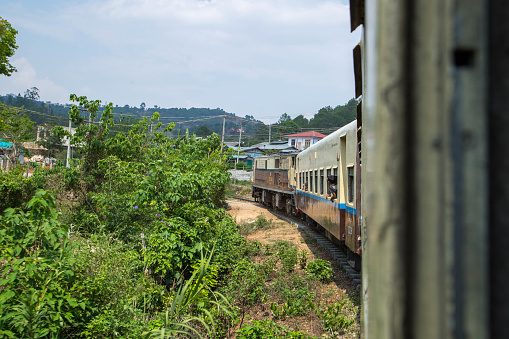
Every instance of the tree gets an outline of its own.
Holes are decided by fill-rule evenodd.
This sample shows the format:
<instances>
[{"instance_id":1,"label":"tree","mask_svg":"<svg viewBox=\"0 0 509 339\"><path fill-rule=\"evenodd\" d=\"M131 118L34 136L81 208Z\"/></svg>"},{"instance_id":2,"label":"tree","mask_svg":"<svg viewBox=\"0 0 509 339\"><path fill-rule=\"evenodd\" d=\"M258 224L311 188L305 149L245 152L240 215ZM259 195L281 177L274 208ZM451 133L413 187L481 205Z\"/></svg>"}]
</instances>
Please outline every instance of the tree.
<instances>
[{"instance_id":1,"label":"tree","mask_svg":"<svg viewBox=\"0 0 509 339\"><path fill-rule=\"evenodd\" d=\"M300 128L307 127L309 123L308 119L306 118L302 115L302 114L298 116L293 120Z\"/></svg>"},{"instance_id":2,"label":"tree","mask_svg":"<svg viewBox=\"0 0 509 339\"><path fill-rule=\"evenodd\" d=\"M34 101L39 100L40 96L39 94L39 90L37 87L33 87L31 88L26 90L23 97Z\"/></svg>"},{"instance_id":3,"label":"tree","mask_svg":"<svg viewBox=\"0 0 509 339\"><path fill-rule=\"evenodd\" d=\"M62 138L61 134L63 133L54 132L53 129L56 131L64 131L61 126L57 126L53 123L47 123L42 126L45 132L45 137L36 143L49 150L48 151L48 157L55 157L55 151L61 149L62 143Z\"/></svg>"},{"instance_id":4,"label":"tree","mask_svg":"<svg viewBox=\"0 0 509 339\"><path fill-rule=\"evenodd\" d=\"M7 142L11 143L11 152L7 152L6 157L10 160L12 164L16 163L19 156L22 153L23 147L22 143L33 138L34 132L34 123L24 114L4 107L0 107L0 138Z\"/></svg>"},{"instance_id":5,"label":"tree","mask_svg":"<svg viewBox=\"0 0 509 339\"><path fill-rule=\"evenodd\" d=\"M282 124L283 122L290 121L292 120L290 115L286 114L288 113L283 113L277 123L278 124Z\"/></svg>"},{"instance_id":6,"label":"tree","mask_svg":"<svg viewBox=\"0 0 509 339\"><path fill-rule=\"evenodd\" d=\"M113 103L108 103L102 112L99 123L85 124L85 119L82 115L81 107L85 110L91 121L95 121L101 100L88 100L86 96L78 96L75 94L70 94L70 100L79 104L72 104L69 112L71 120L77 127L74 134L71 139L71 143L75 145L79 145L83 156L82 168L86 174L100 177L100 173L97 172L98 164L99 160L103 159L106 153L105 142L107 138L109 129L114 123L112 114L113 110ZM92 185L93 181L89 179L89 184Z\"/></svg>"},{"instance_id":7,"label":"tree","mask_svg":"<svg viewBox=\"0 0 509 339\"><path fill-rule=\"evenodd\" d=\"M144 111L146 107L146 105L143 101L140 105L141 112L142 111Z\"/></svg>"},{"instance_id":8,"label":"tree","mask_svg":"<svg viewBox=\"0 0 509 339\"><path fill-rule=\"evenodd\" d=\"M4 75L9 76L16 71L15 67L10 64L8 59L14 55L15 51L18 47L16 44L16 35L18 31L12 28L9 22L0 17L0 74Z\"/></svg>"},{"instance_id":9,"label":"tree","mask_svg":"<svg viewBox=\"0 0 509 339\"><path fill-rule=\"evenodd\" d=\"M196 132L195 131L196 136L201 137L205 137L210 135L213 134L213 131L209 129L209 128L204 125L203 125L201 126L200 126Z\"/></svg>"}]
</instances>

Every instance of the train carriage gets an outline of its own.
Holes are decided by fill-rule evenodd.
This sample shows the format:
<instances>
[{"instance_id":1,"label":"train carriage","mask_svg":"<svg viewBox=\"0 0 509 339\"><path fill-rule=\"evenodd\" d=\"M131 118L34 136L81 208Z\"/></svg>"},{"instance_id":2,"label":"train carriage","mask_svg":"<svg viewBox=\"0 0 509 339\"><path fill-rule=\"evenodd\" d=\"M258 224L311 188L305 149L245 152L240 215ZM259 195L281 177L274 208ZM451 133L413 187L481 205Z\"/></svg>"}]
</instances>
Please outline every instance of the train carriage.
<instances>
[{"instance_id":1,"label":"train carriage","mask_svg":"<svg viewBox=\"0 0 509 339\"><path fill-rule=\"evenodd\" d=\"M279 154L260 157L255 160L253 189L252 194L255 200L269 206L285 211L289 214L300 214L325 229L327 236L337 244L346 246L350 263L355 269L360 270L361 262L361 232L357 214L360 203L359 194L359 178L358 133L357 122L353 121L329 135L314 145L299 153L285 155ZM331 183L327 182L330 177Z\"/></svg>"},{"instance_id":2,"label":"train carriage","mask_svg":"<svg viewBox=\"0 0 509 339\"><path fill-rule=\"evenodd\" d=\"M296 169L296 153L280 154L260 157L255 160L254 169L254 176L252 196L258 201L264 204L280 209L284 209L289 214L294 214L296 211L295 207Z\"/></svg>"},{"instance_id":3,"label":"train carriage","mask_svg":"<svg viewBox=\"0 0 509 339\"><path fill-rule=\"evenodd\" d=\"M357 122L353 121L326 137L316 144L301 152L297 157L297 166L296 173L297 181L296 198L298 211L303 213L326 230L329 238L334 241L345 245L349 250L349 257L355 269L360 269L360 229L357 222L356 179L358 162L357 151ZM328 184L326 179L332 176L336 179L336 199L327 196L332 185Z\"/></svg>"}]
</instances>

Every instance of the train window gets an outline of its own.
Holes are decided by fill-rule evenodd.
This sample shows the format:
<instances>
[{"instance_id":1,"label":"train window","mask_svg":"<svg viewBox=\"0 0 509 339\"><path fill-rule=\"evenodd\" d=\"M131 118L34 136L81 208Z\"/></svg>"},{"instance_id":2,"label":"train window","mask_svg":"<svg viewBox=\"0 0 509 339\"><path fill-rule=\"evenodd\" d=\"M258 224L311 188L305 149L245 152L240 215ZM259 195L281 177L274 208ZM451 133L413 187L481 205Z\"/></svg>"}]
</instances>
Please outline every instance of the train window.
<instances>
[{"instance_id":1,"label":"train window","mask_svg":"<svg viewBox=\"0 0 509 339\"><path fill-rule=\"evenodd\" d=\"M296 160L295 162L296 157L294 157L296 156L292 157L291 163L292 162L291 166L294 167L295 167L295 164Z\"/></svg>"},{"instance_id":2,"label":"train window","mask_svg":"<svg viewBox=\"0 0 509 339\"><path fill-rule=\"evenodd\" d=\"M327 171L326 175L327 173L326 178L328 178L331 174L331 169L327 169Z\"/></svg>"},{"instance_id":3,"label":"train window","mask_svg":"<svg viewBox=\"0 0 509 339\"><path fill-rule=\"evenodd\" d=\"M309 171L309 182L310 192L313 192L313 172L311 171Z\"/></svg>"},{"instance_id":4,"label":"train window","mask_svg":"<svg viewBox=\"0 0 509 339\"><path fill-rule=\"evenodd\" d=\"M297 178L299 178L298 181L299 179L298 186L301 190L302 188L302 173L299 173L299 177Z\"/></svg>"},{"instance_id":5,"label":"train window","mask_svg":"<svg viewBox=\"0 0 509 339\"><path fill-rule=\"evenodd\" d=\"M354 189L354 170L353 166L347 168L348 170L348 200L351 204L353 202L354 196L353 187Z\"/></svg>"},{"instance_id":6,"label":"train window","mask_svg":"<svg viewBox=\"0 0 509 339\"><path fill-rule=\"evenodd\" d=\"M279 168L280 166L280 159L275 159L275 168Z\"/></svg>"},{"instance_id":7,"label":"train window","mask_svg":"<svg viewBox=\"0 0 509 339\"><path fill-rule=\"evenodd\" d=\"M316 170L314 171L315 175L315 193L318 193L318 170Z\"/></svg>"},{"instance_id":8,"label":"train window","mask_svg":"<svg viewBox=\"0 0 509 339\"><path fill-rule=\"evenodd\" d=\"M324 171L322 168L320 171L320 194L323 195L324 193Z\"/></svg>"},{"instance_id":9,"label":"train window","mask_svg":"<svg viewBox=\"0 0 509 339\"><path fill-rule=\"evenodd\" d=\"M337 179L338 175L338 169L337 168L333 168L333 174Z\"/></svg>"}]
</instances>

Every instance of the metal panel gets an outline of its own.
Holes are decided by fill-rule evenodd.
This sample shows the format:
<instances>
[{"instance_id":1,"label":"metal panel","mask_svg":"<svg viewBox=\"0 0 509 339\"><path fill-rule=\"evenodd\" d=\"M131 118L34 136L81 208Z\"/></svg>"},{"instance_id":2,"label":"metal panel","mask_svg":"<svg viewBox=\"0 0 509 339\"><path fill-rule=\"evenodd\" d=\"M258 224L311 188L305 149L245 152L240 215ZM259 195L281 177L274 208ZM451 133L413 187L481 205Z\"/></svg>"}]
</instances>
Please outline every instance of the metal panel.
<instances>
[{"instance_id":1,"label":"metal panel","mask_svg":"<svg viewBox=\"0 0 509 339\"><path fill-rule=\"evenodd\" d=\"M356 98L359 98L362 94L362 56L361 44L359 43L353 50L354 69L355 83L355 94Z\"/></svg>"},{"instance_id":2,"label":"metal panel","mask_svg":"<svg viewBox=\"0 0 509 339\"><path fill-rule=\"evenodd\" d=\"M352 33L356 28L364 23L365 9L364 10L365 5L365 1L363 0L350 0L350 13L351 29Z\"/></svg>"},{"instance_id":3,"label":"metal panel","mask_svg":"<svg viewBox=\"0 0 509 339\"><path fill-rule=\"evenodd\" d=\"M488 338L487 237L487 206L486 117L482 114L486 109L486 45L485 41L486 13L484 1L422 0L411 1L395 0L378 0L377 4L375 28L366 35L367 44L377 50L366 50L366 58L376 57L376 74L367 73L366 87L373 86L374 93L362 98L372 110L364 116L363 133L370 141L362 145L372 157L368 159L374 172L361 180L367 191L363 191L363 208L369 217L363 251L363 288L367 313L364 333L367 338Z\"/></svg>"},{"instance_id":4,"label":"metal panel","mask_svg":"<svg viewBox=\"0 0 509 339\"><path fill-rule=\"evenodd\" d=\"M344 222L344 216L345 206L335 201L334 202L320 197L314 194L300 190L297 190L297 207L321 226L333 235L338 241L344 241L345 237L345 230L343 220Z\"/></svg>"},{"instance_id":5,"label":"metal panel","mask_svg":"<svg viewBox=\"0 0 509 339\"><path fill-rule=\"evenodd\" d=\"M490 227L490 303L490 331L491 338L509 338L509 253L508 249L509 239L509 229L507 225L509 218L509 174L509 132L509 74L509 26L507 22L509 10L509 1L490 1L489 36L489 100L489 137L490 181L489 185L490 195L489 207Z\"/></svg>"}]
</instances>

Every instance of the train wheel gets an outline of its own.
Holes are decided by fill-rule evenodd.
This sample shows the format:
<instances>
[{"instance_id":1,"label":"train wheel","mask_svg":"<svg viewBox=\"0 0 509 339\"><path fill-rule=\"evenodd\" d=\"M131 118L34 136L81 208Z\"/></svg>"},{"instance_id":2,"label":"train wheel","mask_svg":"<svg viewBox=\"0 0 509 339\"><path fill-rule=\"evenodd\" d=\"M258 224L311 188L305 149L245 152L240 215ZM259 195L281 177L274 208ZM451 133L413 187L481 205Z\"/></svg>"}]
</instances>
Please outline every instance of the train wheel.
<instances>
[{"instance_id":1,"label":"train wheel","mask_svg":"<svg viewBox=\"0 0 509 339\"><path fill-rule=\"evenodd\" d=\"M290 200L286 200L286 212L288 215L292 215L292 207L291 202Z\"/></svg>"}]
</instances>

